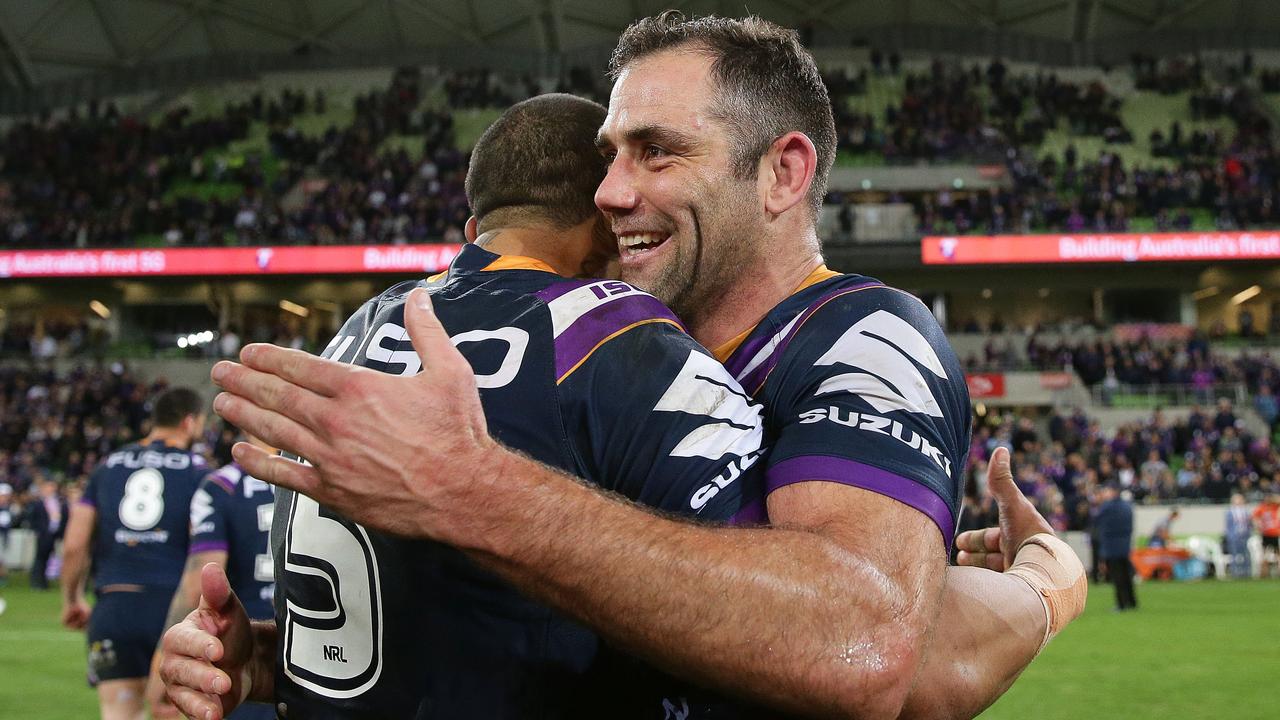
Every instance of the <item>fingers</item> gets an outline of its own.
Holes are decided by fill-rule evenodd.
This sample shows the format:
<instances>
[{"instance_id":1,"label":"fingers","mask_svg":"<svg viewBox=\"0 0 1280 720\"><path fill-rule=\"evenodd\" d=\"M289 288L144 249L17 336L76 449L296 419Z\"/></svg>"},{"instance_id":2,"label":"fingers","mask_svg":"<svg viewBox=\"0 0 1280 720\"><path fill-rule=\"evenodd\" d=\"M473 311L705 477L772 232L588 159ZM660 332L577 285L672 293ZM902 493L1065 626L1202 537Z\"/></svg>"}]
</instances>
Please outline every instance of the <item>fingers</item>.
<instances>
[{"instance_id":1,"label":"fingers","mask_svg":"<svg viewBox=\"0 0 1280 720\"><path fill-rule=\"evenodd\" d=\"M415 288L409 295L405 304L405 325L413 346L421 360L424 370L430 369L447 371L453 369L471 373L470 366L457 350L434 312L429 292L421 288Z\"/></svg>"},{"instance_id":2,"label":"fingers","mask_svg":"<svg viewBox=\"0 0 1280 720\"><path fill-rule=\"evenodd\" d=\"M321 358L302 351L283 348L271 344L256 343L245 346L240 353L241 360L245 365L258 371L276 376L296 385L328 397L336 395L350 370L349 366Z\"/></svg>"},{"instance_id":3,"label":"fingers","mask_svg":"<svg viewBox=\"0 0 1280 720\"><path fill-rule=\"evenodd\" d=\"M1006 569L1005 560L1003 554L998 552L992 553L961 551L957 554L956 565L984 568L998 572L1002 572Z\"/></svg>"},{"instance_id":4,"label":"fingers","mask_svg":"<svg viewBox=\"0 0 1280 720\"><path fill-rule=\"evenodd\" d=\"M166 692L171 702L188 718L197 718L201 720L218 720L222 717L221 710L221 703L216 699L208 695L189 688L173 685L175 686L166 686Z\"/></svg>"},{"instance_id":5,"label":"fingers","mask_svg":"<svg viewBox=\"0 0 1280 720\"><path fill-rule=\"evenodd\" d=\"M267 372L263 372L231 362L223 361L216 364L209 375L220 388L245 399L260 408L285 414L310 428L318 428L318 421L326 412L324 397L307 388Z\"/></svg>"},{"instance_id":6,"label":"fingers","mask_svg":"<svg viewBox=\"0 0 1280 720\"><path fill-rule=\"evenodd\" d=\"M954 542L958 550L974 553L983 553L1000 552L1000 528L993 527L979 530L967 531L959 534Z\"/></svg>"},{"instance_id":7,"label":"fingers","mask_svg":"<svg viewBox=\"0 0 1280 720\"><path fill-rule=\"evenodd\" d=\"M163 678L163 669L166 663L179 657L203 658L212 662L222 656L222 644L213 633L199 626L195 622L183 621L166 632L162 639L162 645L165 652L165 657L161 664ZM193 613L188 619L189 621L197 614Z\"/></svg>"},{"instance_id":8,"label":"fingers","mask_svg":"<svg viewBox=\"0 0 1280 720\"><path fill-rule=\"evenodd\" d=\"M264 450L249 443L238 443L232 447L233 457L249 475L268 483L314 497L314 493L320 484L320 476L315 468Z\"/></svg>"},{"instance_id":9,"label":"fingers","mask_svg":"<svg viewBox=\"0 0 1280 720\"><path fill-rule=\"evenodd\" d=\"M228 675L205 660L174 656L166 656L160 667L160 676L167 687L181 686L205 693L217 695L224 694L230 691L231 681Z\"/></svg>"},{"instance_id":10,"label":"fingers","mask_svg":"<svg viewBox=\"0 0 1280 720\"><path fill-rule=\"evenodd\" d=\"M955 542L958 552L956 561L958 565L984 568L1001 572L1005 569L1005 559L1000 547L1001 529L997 527L968 531L959 534Z\"/></svg>"},{"instance_id":11,"label":"fingers","mask_svg":"<svg viewBox=\"0 0 1280 720\"><path fill-rule=\"evenodd\" d=\"M61 620L64 627L70 630L82 630L87 627L89 614L87 609L81 606L74 606L64 610Z\"/></svg>"},{"instance_id":12,"label":"fingers","mask_svg":"<svg viewBox=\"0 0 1280 720\"><path fill-rule=\"evenodd\" d=\"M239 396L224 392L216 397L213 405L215 412L234 425L275 447L314 460L326 445L312 430L282 414L262 408Z\"/></svg>"}]
</instances>

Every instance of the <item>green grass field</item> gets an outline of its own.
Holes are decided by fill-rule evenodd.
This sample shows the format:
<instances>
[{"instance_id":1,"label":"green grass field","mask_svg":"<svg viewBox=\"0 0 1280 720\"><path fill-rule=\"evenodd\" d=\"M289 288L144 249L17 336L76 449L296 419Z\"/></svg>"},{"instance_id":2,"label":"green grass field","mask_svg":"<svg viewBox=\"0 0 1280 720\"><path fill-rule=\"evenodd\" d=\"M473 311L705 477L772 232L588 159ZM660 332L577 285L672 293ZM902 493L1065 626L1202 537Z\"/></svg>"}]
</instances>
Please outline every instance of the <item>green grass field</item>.
<instances>
[{"instance_id":1,"label":"green grass field","mask_svg":"<svg viewBox=\"0 0 1280 720\"><path fill-rule=\"evenodd\" d=\"M1113 595L1109 586L1092 587L1087 613L1049 646L1003 699L981 717L991 720L1018 719L1116 718L1128 720L1259 719L1276 717L1276 672L1280 667L1280 580L1224 583L1146 584L1138 587L1140 612L1112 614ZM0 717L32 720L96 718L96 698L84 683L84 648L82 635L62 630L57 624L59 596L56 590L37 594L26 587L25 578L12 577L9 587L0 590L9 607L0 618Z\"/></svg>"}]
</instances>

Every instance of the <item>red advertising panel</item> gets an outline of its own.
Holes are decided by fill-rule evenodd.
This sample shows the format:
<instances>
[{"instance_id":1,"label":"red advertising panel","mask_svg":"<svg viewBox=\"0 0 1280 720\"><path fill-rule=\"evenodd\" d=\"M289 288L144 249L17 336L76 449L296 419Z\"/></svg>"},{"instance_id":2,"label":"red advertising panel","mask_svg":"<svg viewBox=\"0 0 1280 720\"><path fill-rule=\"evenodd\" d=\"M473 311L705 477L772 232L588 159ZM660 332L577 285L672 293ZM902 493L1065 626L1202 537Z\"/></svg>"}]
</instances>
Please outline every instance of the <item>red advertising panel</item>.
<instances>
[{"instance_id":1,"label":"red advertising panel","mask_svg":"<svg viewBox=\"0 0 1280 720\"><path fill-rule=\"evenodd\" d=\"M1040 372L1040 384L1043 389L1050 390L1064 390L1071 387L1073 380L1072 374L1068 372Z\"/></svg>"},{"instance_id":2,"label":"red advertising panel","mask_svg":"<svg viewBox=\"0 0 1280 720\"><path fill-rule=\"evenodd\" d=\"M971 399L980 399L1001 398L1005 396L1005 378L1003 374L997 373L975 373L966 375L966 379Z\"/></svg>"},{"instance_id":3,"label":"red advertising panel","mask_svg":"<svg viewBox=\"0 0 1280 720\"><path fill-rule=\"evenodd\" d=\"M461 249L459 244L391 246L329 246L88 250L25 250L0 252L0 278L196 276L381 273L432 273L445 269Z\"/></svg>"},{"instance_id":4,"label":"red advertising panel","mask_svg":"<svg viewBox=\"0 0 1280 720\"><path fill-rule=\"evenodd\" d=\"M922 238L922 259L925 264L1085 263L1106 263L1280 259L1280 231L1233 232L1069 235L930 236Z\"/></svg>"}]
</instances>

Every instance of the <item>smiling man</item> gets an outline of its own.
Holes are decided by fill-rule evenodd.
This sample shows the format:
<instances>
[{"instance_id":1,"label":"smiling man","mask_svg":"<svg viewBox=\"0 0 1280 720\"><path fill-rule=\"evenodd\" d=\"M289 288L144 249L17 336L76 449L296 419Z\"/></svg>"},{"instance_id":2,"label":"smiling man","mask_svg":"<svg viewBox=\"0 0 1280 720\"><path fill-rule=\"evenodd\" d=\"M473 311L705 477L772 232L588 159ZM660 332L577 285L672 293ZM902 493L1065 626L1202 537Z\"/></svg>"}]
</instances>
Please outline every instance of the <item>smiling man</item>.
<instances>
[{"instance_id":1,"label":"smiling man","mask_svg":"<svg viewBox=\"0 0 1280 720\"><path fill-rule=\"evenodd\" d=\"M791 32L754 18L686 20L671 14L639 21L621 37L613 62L615 86L597 143L611 164L595 198L619 237L623 277L672 306L699 342L713 349L740 383L766 405L765 425L774 449L766 464L768 528L715 527L682 522L621 503L499 445L489 434L468 363L454 351L422 290L407 299L404 321L424 368L417 377L395 378L254 345L242 355L247 368L223 363L213 375L227 391L215 404L222 415L309 459L310 467L238 446L237 459L258 476L300 491L360 523L457 547L526 591L588 623L613 644L691 682L713 686L762 704L738 716L768 715L764 706L822 717L971 716L1000 694L1052 634L1079 612L1084 588L1080 564L1031 511L1003 549L992 532L971 536L960 546L1004 575L945 568L962 492L970 413L963 376L939 326L919 300L869 278L832 272L822 264L815 223L835 147L829 101L812 59ZM596 686L617 692L607 714L692 717L709 714L687 696L627 695L627 660L621 657ZM410 442L386 429L407 426L429 440ZM638 363L627 368L634 378L647 370Z\"/></svg>"}]
</instances>

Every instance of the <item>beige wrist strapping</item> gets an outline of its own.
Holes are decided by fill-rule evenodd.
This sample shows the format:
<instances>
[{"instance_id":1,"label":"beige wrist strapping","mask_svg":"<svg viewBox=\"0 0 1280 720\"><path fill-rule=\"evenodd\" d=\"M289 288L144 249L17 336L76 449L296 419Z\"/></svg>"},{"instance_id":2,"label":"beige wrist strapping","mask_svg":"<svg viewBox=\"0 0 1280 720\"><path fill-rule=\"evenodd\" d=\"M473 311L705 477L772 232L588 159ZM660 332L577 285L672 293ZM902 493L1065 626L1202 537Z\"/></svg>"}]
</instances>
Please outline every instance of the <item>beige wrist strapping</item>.
<instances>
[{"instance_id":1,"label":"beige wrist strapping","mask_svg":"<svg viewBox=\"0 0 1280 720\"><path fill-rule=\"evenodd\" d=\"M1047 617L1046 631L1037 655L1059 631L1083 612L1087 596L1087 583L1084 568L1076 554L1063 540L1049 533L1040 533L1028 538L1019 547L1012 566L1005 572L1026 581L1040 598Z\"/></svg>"}]
</instances>

